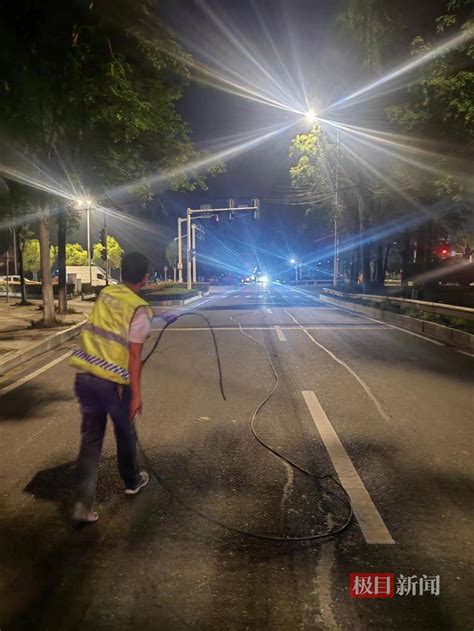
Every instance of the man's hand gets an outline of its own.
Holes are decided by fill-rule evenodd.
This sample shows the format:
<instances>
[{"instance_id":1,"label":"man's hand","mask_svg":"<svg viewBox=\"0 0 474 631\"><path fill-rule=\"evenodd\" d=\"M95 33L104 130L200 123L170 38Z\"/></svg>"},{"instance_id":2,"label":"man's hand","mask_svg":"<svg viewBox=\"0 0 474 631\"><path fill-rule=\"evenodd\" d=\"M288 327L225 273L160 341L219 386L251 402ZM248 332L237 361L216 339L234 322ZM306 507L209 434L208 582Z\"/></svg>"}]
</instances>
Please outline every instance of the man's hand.
<instances>
[{"instance_id":1,"label":"man's hand","mask_svg":"<svg viewBox=\"0 0 474 631\"><path fill-rule=\"evenodd\" d=\"M132 397L132 399L130 403L129 412L129 420L132 422L137 415L141 415L142 411L142 402L140 398L136 398Z\"/></svg>"}]
</instances>

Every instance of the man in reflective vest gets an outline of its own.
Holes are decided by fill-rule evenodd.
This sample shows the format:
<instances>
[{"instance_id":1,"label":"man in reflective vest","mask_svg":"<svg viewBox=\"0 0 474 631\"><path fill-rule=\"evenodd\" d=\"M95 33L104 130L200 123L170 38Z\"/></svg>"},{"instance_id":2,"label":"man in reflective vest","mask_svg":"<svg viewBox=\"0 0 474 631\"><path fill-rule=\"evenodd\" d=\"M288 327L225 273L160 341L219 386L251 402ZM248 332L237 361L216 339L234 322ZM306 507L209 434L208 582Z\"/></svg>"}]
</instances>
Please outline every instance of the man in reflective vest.
<instances>
[{"instance_id":1,"label":"man in reflective vest","mask_svg":"<svg viewBox=\"0 0 474 631\"><path fill-rule=\"evenodd\" d=\"M113 422L117 448L118 469L125 485L125 494L135 495L148 483L149 475L138 468L136 436L134 428L134 419L142 411L141 390L141 356L143 345L150 331L152 312L147 302L137 294L147 281L148 261L141 253L129 253L122 258L122 283L105 287L98 297L89 320L83 330L78 348L74 351L70 364L78 370L75 381L75 393L79 400L82 414L81 443L77 464L77 498L72 517L75 522L90 523L97 521L98 515L93 509L99 462L108 414Z\"/></svg>"}]
</instances>

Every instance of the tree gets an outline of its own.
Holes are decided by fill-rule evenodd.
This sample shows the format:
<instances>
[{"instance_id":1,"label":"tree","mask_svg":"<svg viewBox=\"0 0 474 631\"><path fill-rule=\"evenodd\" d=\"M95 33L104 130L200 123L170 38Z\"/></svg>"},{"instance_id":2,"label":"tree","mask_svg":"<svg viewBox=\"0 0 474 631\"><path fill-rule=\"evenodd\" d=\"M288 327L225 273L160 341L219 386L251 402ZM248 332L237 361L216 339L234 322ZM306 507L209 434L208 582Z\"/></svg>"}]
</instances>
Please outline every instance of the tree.
<instances>
[{"instance_id":1,"label":"tree","mask_svg":"<svg viewBox=\"0 0 474 631\"><path fill-rule=\"evenodd\" d=\"M26 272L30 272L36 275L40 270L40 250L39 241L36 239L25 239L22 247L23 255L24 269Z\"/></svg>"},{"instance_id":2,"label":"tree","mask_svg":"<svg viewBox=\"0 0 474 631\"><path fill-rule=\"evenodd\" d=\"M472 67L474 56L474 47L471 42L466 41L464 45L446 54L435 57L432 61L421 68L419 81L405 91L398 103L387 107L386 112L389 119L397 128L423 138L436 138L439 144L445 143L437 158L438 175L425 177L425 183L429 186L434 186L438 197L444 195L455 201L461 201L474 192L469 186L473 152L474 122L474 74ZM447 33L451 36L474 29L474 18L466 19L467 10L474 5L472 0L450 0L446 6L447 13L438 17L436 21L436 32L429 41L420 35L412 41L411 53L414 57L432 51L438 38L445 40Z\"/></svg>"},{"instance_id":3,"label":"tree","mask_svg":"<svg viewBox=\"0 0 474 631\"><path fill-rule=\"evenodd\" d=\"M32 274L37 274L41 271L42 272L40 243L38 239L30 238L25 238L23 242L22 250L24 271L34 273ZM57 255L56 249L52 246L50 246L47 266L50 272Z\"/></svg>"},{"instance_id":4,"label":"tree","mask_svg":"<svg viewBox=\"0 0 474 631\"><path fill-rule=\"evenodd\" d=\"M176 268L178 263L178 240L172 240L166 248L165 252L165 256L171 268Z\"/></svg>"},{"instance_id":5,"label":"tree","mask_svg":"<svg viewBox=\"0 0 474 631\"><path fill-rule=\"evenodd\" d=\"M36 166L35 179L44 180L44 172L51 173L66 197L74 196L76 190L93 192L94 197L106 201L112 186L130 183L133 195L149 200L153 192L148 176L171 169L176 173L170 184L175 188L190 188L204 184L203 175L195 171L190 174L179 170L181 166L199 157L191 142L189 128L176 111L175 104L180 97L186 78L185 66L178 60L185 56L158 18L157 0L103 0L99 2L84 3L77 0L67 3L57 0L39 3L35 0L5 0L0 9L0 39L3 45L0 54L0 117L8 126L21 152ZM49 226L50 209L59 203L48 193L31 193L39 218L39 233L42 250L44 321L50 323L54 320L51 280L48 270ZM66 240L61 237L61 261ZM63 169L69 181L60 175Z\"/></svg>"},{"instance_id":6,"label":"tree","mask_svg":"<svg viewBox=\"0 0 474 631\"><path fill-rule=\"evenodd\" d=\"M338 231L346 234L341 253L347 252L349 256L349 272L351 280L354 284L359 276L358 271L362 270L364 281L364 288L368 290L370 283L370 272L369 243L366 239L366 231L369 225L370 210L367 203L368 193L361 181L361 168L343 148L339 147L335 137L330 138L320 126L314 125L309 134L299 135L291 142L290 157L298 161L290 170L292 185L298 192L302 203L307 202L307 212L317 214L320 221L326 222L329 226L337 215ZM334 253L331 245L321 252L320 258L326 258Z\"/></svg>"},{"instance_id":7,"label":"tree","mask_svg":"<svg viewBox=\"0 0 474 631\"><path fill-rule=\"evenodd\" d=\"M116 239L113 236L107 235L107 260L108 264L111 269L121 269L121 261L124 250ZM101 266L105 264L105 261L101 258L103 247L101 243L96 243L93 247L93 260L96 265Z\"/></svg>"},{"instance_id":8,"label":"tree","mask_svg":"<svg viewBox=\"0 0 474 631\"><path fill-rule=\"evenodd\" d=\"M463 213L471 203L473 189L469 182L469 160L472 156L473 112L472 97L474 74L470 68L474 50L467 42L445 54L436 55L417 70L417 76L411 76L409 87L385 95L375 90L365 97L373 99L371 109L383 122L384 114L388 124L383 131L404 132L404 136L388 136L397 149L390 157L377 151L378 160L374 165L374 155L364 154L363 143L356 146L371 174L369 179L363 174L362 188L369 213L369 225L380 226L380 233L389 233L390 222L394 227L389 236L397 242L402 264L402 280L406 284L412 242L416 241L418 272L426 271L431 255L433 241L462 225ZM444 43L448 31L451 36L473 27L468 15L473 0L423 0L416 5L396 0L388 5L382 0L347 0L345 9L339 20L344 29L361 46L361 56L371 78L376 78L409 52L414 56L426 54L435 48L438 38ZM383 254L380 239L374 241L376 255L375 276L380 286L390 250ZM404 226L402 234L395 235L396 224ZM372 124L366 122L368 134L373 134ZM390 248L392 244L388 240L385 247ZM437 34L433 34L435 23Z\"/></svg>"},{"instance_id":9,"label":"tree","mask_svg":"<svg viewBox=\"0 0 474 631\"><path fill-rule=\"evenodd\" d=\"M78 243L71 244L67 242L66 247L66 265L71 266L84 266L88 264L88 258L87 251Z\"/></svg>"}]
</instances>

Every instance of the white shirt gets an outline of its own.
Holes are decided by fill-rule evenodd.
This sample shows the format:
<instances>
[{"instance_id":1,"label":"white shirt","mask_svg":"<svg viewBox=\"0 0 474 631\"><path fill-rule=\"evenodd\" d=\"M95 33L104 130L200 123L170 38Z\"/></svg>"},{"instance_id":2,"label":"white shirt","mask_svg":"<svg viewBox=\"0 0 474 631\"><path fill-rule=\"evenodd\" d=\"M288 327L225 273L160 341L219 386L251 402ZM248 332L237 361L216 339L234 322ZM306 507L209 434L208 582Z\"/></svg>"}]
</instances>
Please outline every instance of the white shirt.
<instances>
[{"instance_id":1,"label":"white shirt","mask_svg":"<svg viewBox=\"0 0 474 631\"><path fill-rule=\"evenodd\" d=\"M144 343L150 332L151 328L151 322L149 318L145 307L139 307L135 313L130 326L128 340L135 343Z\"/></svg>"}]
</instances>

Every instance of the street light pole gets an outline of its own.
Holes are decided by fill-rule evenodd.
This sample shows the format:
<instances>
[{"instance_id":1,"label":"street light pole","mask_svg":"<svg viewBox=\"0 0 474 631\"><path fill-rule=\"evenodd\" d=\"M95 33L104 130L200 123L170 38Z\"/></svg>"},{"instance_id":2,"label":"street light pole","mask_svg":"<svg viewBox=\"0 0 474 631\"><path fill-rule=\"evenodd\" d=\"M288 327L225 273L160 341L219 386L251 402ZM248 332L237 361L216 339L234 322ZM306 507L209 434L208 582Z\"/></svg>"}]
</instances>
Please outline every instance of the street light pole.
<instances>
[{"instance_id":1,"label":"street light pole","mask_svg":"<svg viewBox=\"0 0 474 631\"><path fill-rule=\"evenodd\" d=\"M196 245L196 226L193 222L191 229L192 229L192 276L193 282L197 283L197 268Z\"/></svg>"},{"instance_id":2,"label":"street light pole","mask_svg":"<svg viewBox=\"0 0 474 631\"><path fill-rule=\"evenodd\" d=\"M90 291L92 291L92 265L91 242L90 219L90 206L88 203L86 206L87 240L87 247L88 255L89 271L90 287Z\"/></svg>"},{"instance_id":3,"label":"street light pole","mask_svg":"<svg viewBox=\"0 0 474 631\"><path fill-rule=\"evenodd\" d=\"M298 261L294 258L293 258L288 262L292 265L294 265L295 271L295 280L297 283L298 279Z\"/></svg>"},{"instance_id":4,"label":"street light pole","mask_svg":"<svg viewBox=\"0 0 474 631\"><path fill-rule=\"evenodd\" d=\"M181 229L182 222L186 221L186 218L182 218L178 217L178 282L181 283L183 282L183 268L182 245L182 227Z\"/></svg>"},{"instance_id":5,"label":"street light pole","mask_svg":"<svg viewBox=\"0 0 474 631\"><path fill-rule=\"evenodd\" d=\"M187 289L190 290L192 289L192 272L191 249L191 209L188 208L186 212L187 212L186 220L187 222L187 250L186 254L187 254L186 260L187 266Z\"/></svg>"},{"instance_id":6,"label":"street light pole","mask_svg":"<svg viewBox=\"0 0 474 631\"><path fill-rule=\"evenodd\" d=\"M338 274L338 222L339 200L338 190L339 182L339 131L337 128L336 133L336 163L335 186L335 203L334 226L334 254L333 277L333 286L337 288Z\"/></svg>"},{"instance_id":7,"label":"street light pole","mask_svg":"<svg viewBox=\"0 0 474 631\"><path fill-rule=\"evenodd\" d=\"M104 223L105 247L105 260L106 282L106 286L110 285L109 284L109 270L108 249L108 242L107 244L108 239L107 226L106 216L105 209L103 213Z\"/></svg>"},{"instance_id":8,"label":"street light pole","mask_svg":"<svg viewBox=\"0 0 474 631\"><path fill-rule=\"evenodd\" d=\"M213 216L217 218L219 213L223 212L230 213L232 217L234 212L240 211L251 210L254 214L254 219L259 219L260 205L259 200L255 198L250 206L239 206L237 209L233 200L230 200L231 204L225 208L207 208L194 209L188 208L186 212L186 218L181 220L187 222L187 255L186 259L187 269L187 289L192 290L192 271L191 248L191 226L192 214L201 213L201 216L194 218L209 218ZM178 221L178 239L181 240L179 226L179 218Z\"/></svg>"}]
</instances>

